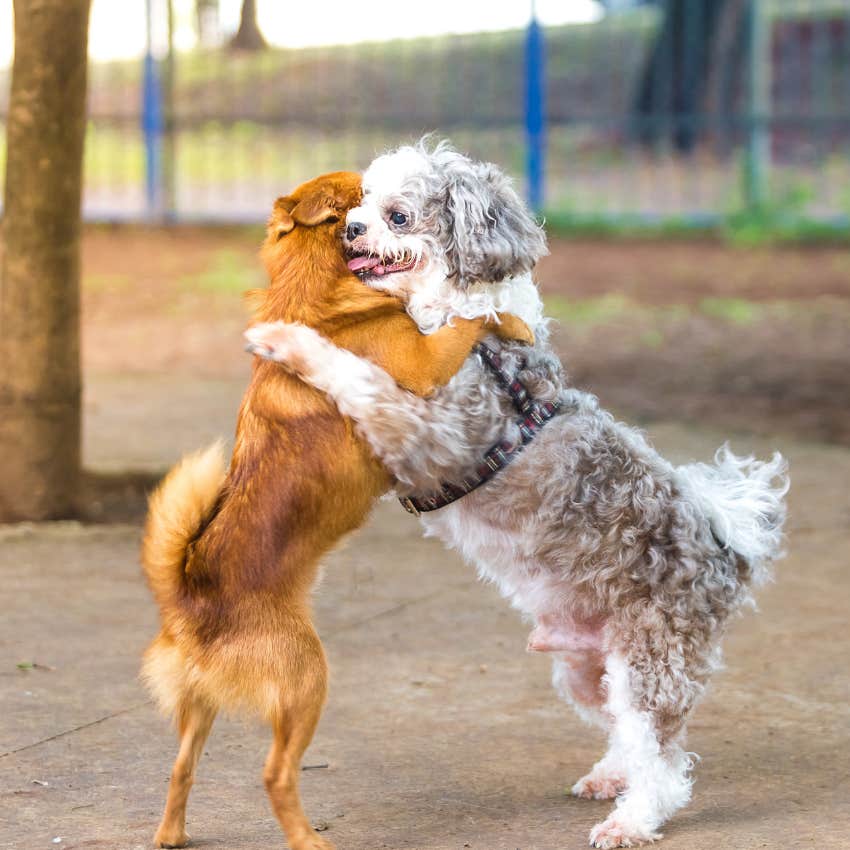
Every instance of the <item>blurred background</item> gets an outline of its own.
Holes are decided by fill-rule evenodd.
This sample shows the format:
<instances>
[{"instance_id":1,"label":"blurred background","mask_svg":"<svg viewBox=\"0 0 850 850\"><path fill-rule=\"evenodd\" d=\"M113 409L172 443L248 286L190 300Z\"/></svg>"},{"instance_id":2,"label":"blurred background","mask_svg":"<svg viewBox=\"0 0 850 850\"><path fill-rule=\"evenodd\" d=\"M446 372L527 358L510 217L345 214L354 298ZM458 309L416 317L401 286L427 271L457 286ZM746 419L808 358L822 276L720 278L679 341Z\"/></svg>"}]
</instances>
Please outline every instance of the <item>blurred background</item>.
<instances>
[{"instance_id":1,"label":"blurred background","mask_svg":"<svg viewBox=\"0 0 850 850\"><path fill-rule=\"evenodd\" d=\"M850 444L850 258L850 8L845 0L541 0L535 2L434 1L414 15L409 4L372 0L366 15L339 0L310 5L261 0L94 0L90 17L88 115L85 147L83 269L84 458L88 466L159 469L209 436L230 430L248 366L238 336L247 319L241 293L265 281L255 252L273 199L323 170L363 168L379 152L428 132L451 139L460 150L502 165L546 222L552 251L537 273L571 376L623 416L646 424L663 419ZM7 109L12 42L12 0L0 0L0 125ZM148 423L171 423L151 436ZM195 417L205 403L218 411Z\"/></svg>"},{"instance_id":2,"label":"blurred background","mask_svg":"<svg viewBox=\"0 0 850 850\"><path fill-rule=\"evenodd\" d=\"M92 7L85 210L89 220L256 221L267 212L270 197L309 175L341 166L363 168L378 150L434 130L474 156L497 161L524 182L536 203L561 221L605 220L707 224L767 201L774 216L847 224L850 211L850 12L844 0L607 0L545 0L496 3L433 1L427 14L413 14L406 4L373 0L368 14L351 14L350 4L337 0L310 7L268 0L95 0ZM8 66L12 53L11 0L0 0L0 69ZM7 73L0 71L0 123L6 109Z\"/></svg>"},{"instance_id":3,"label":"blurred background","mask_svg":"<svg viewBox=\"0 0 850 850\"><path fill-rule=\"evenodd\" d=\"M571 379L619 417L643 427L670 461L707 460L725 439L738 454L783 452L792 467L789 556L759 600L763 614L736 622L727 645L729 662L691 726L689 746L703 755L692 807L671 823L664 846L690 848L843 847L850 822L845 766L848 744L847 554L850 543L850 12L849 0L429 0L419 3L379 0L92 0L67 0L15 0L19 28L14 111L9 108L14 3L0 0L0 183L5 191L0 247L0 782L2 848L149 848L173 757L172 740L136 680L139 655L155 631L156 612L138 570L138 549L147 493L180 455L231 434L250 368L240 336L250 317L242 293L267 283L257 255L273 200L321 171L364 168L377 153L430 132L506 169L546 224L551 252L536 272L559 352ZM551 696L547 663L523 653L527 630L499 599L390 500L351 545L334 553L317 604L318 624L335 674L332 696L307 762L302 783L312 822L346 848L579 847L601 809L561 794L602 753L602 742L569 718ZM267 848L281 842L259 782L267 732L222 718L206 750L188 824L200 847ZM83 134L82 233L76 215Z\"/></svg>"}]
</instances>

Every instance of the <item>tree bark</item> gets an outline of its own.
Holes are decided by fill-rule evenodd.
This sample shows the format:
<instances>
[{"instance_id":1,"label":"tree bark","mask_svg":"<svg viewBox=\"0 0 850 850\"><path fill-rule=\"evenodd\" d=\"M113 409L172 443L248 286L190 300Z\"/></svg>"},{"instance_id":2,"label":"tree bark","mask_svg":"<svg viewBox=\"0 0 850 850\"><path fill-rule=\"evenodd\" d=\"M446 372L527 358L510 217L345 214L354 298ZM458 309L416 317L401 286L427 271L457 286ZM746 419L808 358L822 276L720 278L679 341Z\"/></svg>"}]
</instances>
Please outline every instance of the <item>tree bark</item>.
<instances>
[{"instance_id":1,"label":"tree bark","mask_svg":"<svg viewBox=\"0 0 850 850\"><path fill-rule=\"evenodd\" d=\"M81 398L79 299L82 162L86 117L87 47L90 0L14 0L15 51L7 127L7 148L3 232L4 248L0 267L0 521L49 519L74 516L80 480Z\"/></svg>"},{"instance_id":2,"label":"tree bark","mask_svg":"<svg viewBox=\"0 0 850 850\"><path fill-rule=\"evenodd\" d=\"M719 19L716 38L709 61L709 70L706 81L705 108L707 113L716 116L714 131L711 135L715 137L717 149L725 155L731 154L736 145L740 143L745 130L736 124L736 116L746 112L747 64L749 49L749 0L728 0Z\"/></svg>"},{"instance_id":3,"label":"tree bark","mask_svg":"<svg viewBox=\"0 0 850 850\"><path fill-rule=\"evenodd\" d=\"M705 131L701 119L705 92L719 23L731 0L665 0L663 20L639 81L633 113L637 139L646 144L655 144L669 135L678 151L691 152Z\"/></svg>"},{"instance_id":4,"label":"tree bark","mask_svg":"<svg viewBox=\"0 0 850 850\"><path fill-rule=\"evenodd\" d=\"M240 26L237 32L228 45L233 49L251 51L263 50L267 45L257 22L256 0L243 0L241 11Z\"/></svg>"}]
</instances>

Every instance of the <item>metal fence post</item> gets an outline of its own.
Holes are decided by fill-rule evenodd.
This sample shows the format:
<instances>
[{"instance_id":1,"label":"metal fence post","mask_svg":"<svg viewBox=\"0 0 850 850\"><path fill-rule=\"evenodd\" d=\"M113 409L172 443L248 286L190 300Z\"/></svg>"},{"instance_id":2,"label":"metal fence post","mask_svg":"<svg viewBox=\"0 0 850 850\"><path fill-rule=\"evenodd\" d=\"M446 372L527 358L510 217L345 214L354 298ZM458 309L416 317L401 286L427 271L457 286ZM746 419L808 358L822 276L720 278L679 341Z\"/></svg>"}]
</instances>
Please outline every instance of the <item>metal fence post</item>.
<instances>
[{"instance_id":1,"label":"metal fence post","mask_svg":"<svg viewBox=\"0 0 850 850\"><path fill-rule=\"evenodd\" d=\"M527 30L525 48L525 121L527 160L528 202L533 210L538 211L542 208L544 199L545 165L545 43L542 29L537 19L534 0L531 2L531 19Z\"/></svg>"},{"instance_id":2,"label":"metal fence post","mask_svg":"<svg viewBox=\"0 0 850 850\"><path fill-rule=\"evenodd\" d=\"M771 28L766 20L763 0L748 0L748 38L747 141L745 164L745 197L747 206L751 209L759 209L768 201L769 189L768 184L771 153Z\"/></svg>"},{"instance_id":3,"label":"metal fence post","mask_svg":"<svg viewBox=\"0 0 850 850\"><path fill-rule=\"evenodd\" d=\"M146 211L148 219L152 221L160 218L162 211L162 137L163 129L162 96L153 52L152 35L152 11L153 0L146 0L146 49L143 70L142 115L142 128L145 150L145 175Z\"/></svg>"},{"instance_id":4,"label":"metal fence post","mask_svg":"<svg viewBox=\"0 0 850 850\"><path fill-rule=\"evenodd\" d=\"M167 26L167 53L163 64L162 85L163 142L161 175L162 181L162 193L161 198L163 219L166 223L173 224L177 218L176 132L175 87L174 13L172 0L166 0Z\"/></svg>"}]
</instances>

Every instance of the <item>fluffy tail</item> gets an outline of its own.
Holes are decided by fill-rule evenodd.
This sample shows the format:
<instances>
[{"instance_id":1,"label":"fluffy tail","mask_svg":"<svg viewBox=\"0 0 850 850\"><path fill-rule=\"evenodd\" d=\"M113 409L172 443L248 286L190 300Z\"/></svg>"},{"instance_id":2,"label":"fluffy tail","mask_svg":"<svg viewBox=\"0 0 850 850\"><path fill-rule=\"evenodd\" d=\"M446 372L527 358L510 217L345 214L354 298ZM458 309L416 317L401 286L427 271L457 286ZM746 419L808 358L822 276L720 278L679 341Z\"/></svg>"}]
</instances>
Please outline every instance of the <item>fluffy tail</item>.
<instances>
[{"instance_id":1,"label":"fluffy tail","mask_svg":"<svg viewBox=\"0 0 850 850\"><path fill-rule=\"evenodd\" d=\"M184 573L185 554L188 543L194 538L214 507L224 480L226 468L222 442L216 442L208 448L186 456L171 470L150 498L145 533L142 548L142 565L152 592L161 610L173 604L181 587Z\"/></svg>"},{"instance_id":2,"label":"fluffy tail","mask_svg":"<svg viewBox=\"0 0 850 850\"><path fill-rule=\"evenodd\" d=\"M714 465L696 463L677 467L677 475L710 523L712 531L722 545L732 550L748 563L754 584L763 583L769 576L769 565L782 554L783 526L786 514L785 496L789 487L787 462L777 451L767 463L751 457L736 457L726 444L717 451Z\"/></svg>"}]
</instances>

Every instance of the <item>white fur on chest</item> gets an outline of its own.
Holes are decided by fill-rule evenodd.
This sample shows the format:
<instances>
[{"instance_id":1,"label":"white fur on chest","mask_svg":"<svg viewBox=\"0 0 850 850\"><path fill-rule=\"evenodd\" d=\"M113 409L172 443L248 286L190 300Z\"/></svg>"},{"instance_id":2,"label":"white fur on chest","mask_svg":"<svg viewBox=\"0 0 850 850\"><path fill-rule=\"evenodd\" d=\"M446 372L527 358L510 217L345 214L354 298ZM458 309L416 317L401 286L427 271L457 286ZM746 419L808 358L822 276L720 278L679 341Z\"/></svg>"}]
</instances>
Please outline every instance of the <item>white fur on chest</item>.
<instances>
[{"instance_id":1,"label":"white fur on chest","mask_svg":"<svg viewBox=\"0 0 850 850\"><path fill-rule=\"evenodd\" d=\"M539 293L530 273L496 283L474 284L465 289L460 289L442 274L436 271L423 279L407 304L407 311L424 333L433 333L454 317L471 319L483 316L493 318L499 313L511 313L524 321L533 329L543 321L543 306Z\"/></svg>"},{"instance_id":2,"label":"white fur on chest","mask_svg":"<svg viewBox=\"0 0 850 850\"><path fill-rule=\"evenodd\" d=\"M488 515L486 493L482 491L421 518L426 536L438 536L446 545L458 551L464 559L475 566L480 578L496 585L501 595L526 616L537 618L548 613L563 610L567 590L563 578L540 562L529 549L529 534L526 526L521 530L507 528L484 518Z\"/></svg>"}]
</instances>

